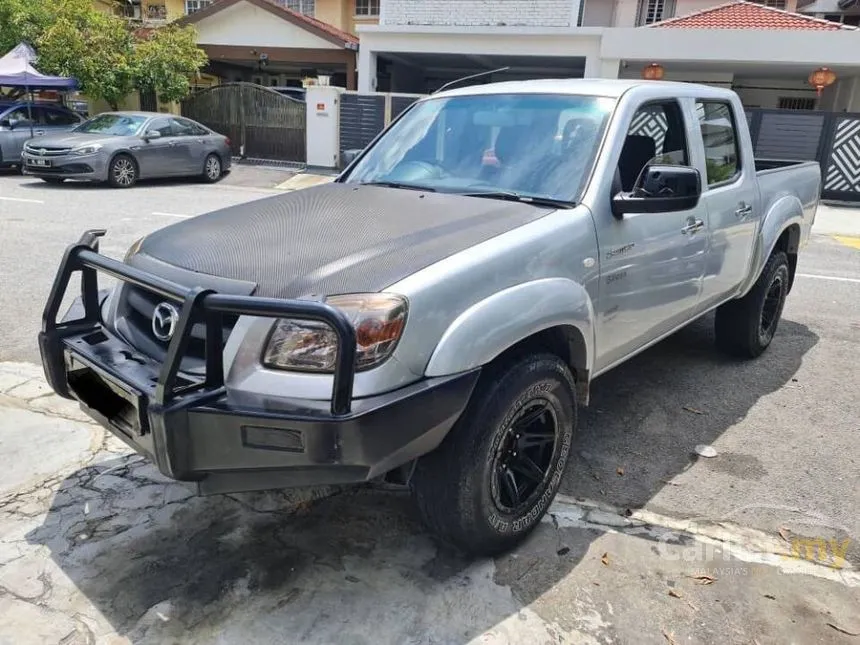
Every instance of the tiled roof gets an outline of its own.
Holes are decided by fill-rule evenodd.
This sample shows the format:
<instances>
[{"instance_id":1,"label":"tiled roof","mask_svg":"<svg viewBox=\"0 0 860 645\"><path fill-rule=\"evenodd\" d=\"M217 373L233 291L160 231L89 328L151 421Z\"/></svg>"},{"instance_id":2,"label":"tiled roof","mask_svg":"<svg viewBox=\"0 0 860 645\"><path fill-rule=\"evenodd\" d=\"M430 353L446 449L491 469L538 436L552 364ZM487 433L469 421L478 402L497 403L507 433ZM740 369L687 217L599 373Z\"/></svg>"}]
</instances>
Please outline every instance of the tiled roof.
<instances>
[{"instance_id":1,"label":"tiled roof","mask_svg":"<svg viewBox=\"0 0 860 645\"><path fill-rule=\"evenodd\" d=\"M649 25L648 27L663 28L716 29L818 30L833 31L847 29L856 31L855 27L786 11L743 0L735 1Z\"/></svg>"},{"instance_id":2,"label":"tiled roof","mask_svg":"<svg viewBox=\"0 0 860 645\"><path fill-rule=\"evenodd\" d=\"M305 28L310 32L320 36L332 42L337 42L351 49L357 49L359 41L358 37L337 28L329 24L287 8L275 0L244 0L250 3L292 23ZM177 22L181 24L193 24L240 2L242 0L217 0L206 8L193 13L182 18Z\"/></svg>"},{"instance_id":3,"label":"tiled roof","mask_svg":"<svg viewBox=\"0 0 860 645\"><path fill-rule=\"evenodd\" d=\"M333 36L346 42L357 44L359 43L359 38L347 32L341 30L327 23L301 13L294 11L276 3L271 3L279 10L288 13L311 26L313 26Z\"/></svg>"}]
</instances>

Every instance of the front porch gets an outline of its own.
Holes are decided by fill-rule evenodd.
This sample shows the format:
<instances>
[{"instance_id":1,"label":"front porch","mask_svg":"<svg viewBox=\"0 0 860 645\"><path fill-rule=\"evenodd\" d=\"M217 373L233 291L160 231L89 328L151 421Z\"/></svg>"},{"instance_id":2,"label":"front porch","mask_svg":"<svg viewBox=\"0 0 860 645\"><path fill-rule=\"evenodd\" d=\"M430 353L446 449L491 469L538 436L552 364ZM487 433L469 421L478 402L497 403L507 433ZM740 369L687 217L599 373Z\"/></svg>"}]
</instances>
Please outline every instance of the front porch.
<instances>
[{"instance_id":1,"label":"front porch","mask_svg":"<svg viewBox=\"0 0 860 645\"><path fill-rule=\"evenodd\" d=\"M221 0L180 20L180 24L193 24L198 32L198 43L207 54L210 61L206 71L217 76L226 82L250 82L267 86L301 86L305 77L330 76L332 84L351 89L357 88L356 66L358 38L332 26L265 0Z\"/></svg>"}]
</instances>

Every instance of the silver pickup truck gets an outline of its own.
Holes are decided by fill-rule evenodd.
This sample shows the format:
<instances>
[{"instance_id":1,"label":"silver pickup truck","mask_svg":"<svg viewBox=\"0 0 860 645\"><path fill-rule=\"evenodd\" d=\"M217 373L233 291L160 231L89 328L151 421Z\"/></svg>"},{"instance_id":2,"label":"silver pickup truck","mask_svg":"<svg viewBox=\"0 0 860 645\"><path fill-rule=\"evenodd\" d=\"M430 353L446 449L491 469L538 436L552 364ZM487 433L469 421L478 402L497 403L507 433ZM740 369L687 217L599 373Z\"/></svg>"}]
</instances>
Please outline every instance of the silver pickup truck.
<instances>
[{"instance_id":1,"label":"silver pickup truck","mask_svg":"<svg viewBox=\"0 0 860 645\"><path fill-rule=\"evenodd\" d=\"M386 480L410 488L426 524L443 539L475 555L498 553L518 544L540 520L557 492L576 432L578 406L587 404L594 379L713 309L718 347L735 355L754 358L770 345L794 277L799 251L808 238L819 198L820 170L816 163L755 160L742 105L732 91L693 84L597 80L556 80L491 84L445 91L420 100L397 119L330 184L230 207L163 228L136 242L121 262L98 254L99 231L90 231L67 250L45 309L40 344L46 375L57 394L78 400L86 412L176 480L195 481L203 494ZM63 318L57 319L70 278L79 273L82 293ZM112 290L98 291L100 272L120 280Z\"/></svg>"}]
</instances>

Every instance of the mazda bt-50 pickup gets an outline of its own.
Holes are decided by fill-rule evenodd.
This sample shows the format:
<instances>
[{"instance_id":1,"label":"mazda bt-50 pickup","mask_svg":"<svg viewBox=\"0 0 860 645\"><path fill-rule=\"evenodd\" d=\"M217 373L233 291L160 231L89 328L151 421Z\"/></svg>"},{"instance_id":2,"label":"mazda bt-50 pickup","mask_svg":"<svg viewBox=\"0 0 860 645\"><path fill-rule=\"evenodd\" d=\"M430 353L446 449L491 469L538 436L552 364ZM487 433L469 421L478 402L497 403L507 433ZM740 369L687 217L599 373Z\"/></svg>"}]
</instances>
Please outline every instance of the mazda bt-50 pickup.
<instances>
[{"instance_id":1,"label":"mazda bt-50 pickup","mask_svg":"<svg viewBox=\"0 0 860 645\"><path fill-rule=\"evenodd\" d=\"M755 159L742 104L732 91L695 84L612 80L542 80L481 85L443 91L416 101L347 166L332 183L206 213L163 228L136 242L121 262L98 253L99 231L89 231L65 253L44 313L40 344L46 376L56 393L79 401L84 411L174 479L195 482L203 494L387 480L410 488L426 524L443 539L475 555L510 550L538 524L557 492L574 441L578 411L597 377L714 309L718 348L739 356L757 358L772 341L817 209L821 179L818 163ZM81 296L57 319L70 279L80 274ZM111 290L99 291L99 274L118 280Z\"/></svg>"}]
</instances>

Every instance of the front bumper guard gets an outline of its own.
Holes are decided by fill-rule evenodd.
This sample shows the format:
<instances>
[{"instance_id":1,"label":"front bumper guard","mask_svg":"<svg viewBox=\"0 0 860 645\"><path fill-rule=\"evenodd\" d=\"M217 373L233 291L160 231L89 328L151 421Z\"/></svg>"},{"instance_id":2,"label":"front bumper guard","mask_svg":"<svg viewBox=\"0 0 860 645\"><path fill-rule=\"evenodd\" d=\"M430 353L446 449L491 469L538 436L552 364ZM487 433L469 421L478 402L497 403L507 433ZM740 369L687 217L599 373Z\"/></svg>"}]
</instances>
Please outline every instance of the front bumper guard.
<instances>
[{"instance_id":1,"label":"front bumper guard","mask_svg":"<svg viewBox=\"0 0 860 645\"><path fill-rule=\"evenodd\" d=\"M39 343L46 379L58 395L78 401L85 412L137 451L152 459L163 474L176 480L196 481L203 494L367 481L435 449L465 409L479 371L421 381L384 395L352 400L356 346L355 330L342 312L323 303L220 294L207 289L184 287L99 254L97 241L106 231L88 231L65 252L44 310ZM224 381L222 318L225 314L312 320L328 324L339 339L331 400L326 403L288 398L266 399L252 405L230 403ZM144 355L101 324L98 271L162 296L181 305L179 318L162 364ZM195 324L205 324L205 372L201 377L179 371ZM57 321L59 311L73 274L80 272L81 295L70 313L80 313Z\"/></svg>"}]
</instances>

